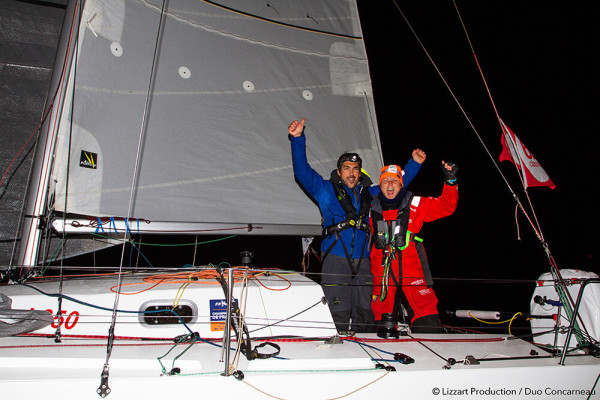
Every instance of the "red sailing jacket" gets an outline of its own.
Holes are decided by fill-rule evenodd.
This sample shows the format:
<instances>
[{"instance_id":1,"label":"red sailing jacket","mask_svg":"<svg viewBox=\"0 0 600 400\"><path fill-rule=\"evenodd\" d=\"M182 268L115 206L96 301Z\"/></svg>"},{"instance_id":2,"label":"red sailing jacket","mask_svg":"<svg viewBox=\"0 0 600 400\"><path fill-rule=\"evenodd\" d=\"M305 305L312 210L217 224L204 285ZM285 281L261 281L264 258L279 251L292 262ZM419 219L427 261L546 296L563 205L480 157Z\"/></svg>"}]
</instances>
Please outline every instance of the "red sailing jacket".
<instances>
[{"instance_id":1,"label":"red sailing jacket","mask_svg":"<svg viewBox=\"0 0 600 400\"><path fill-rule=\"evenodd\" d=\"M444 184L443 192L441 196L437 197L428 197L414 196L410 206L410 214L408 228L409 231L415 234L419 233L424 223L436 220L451 215L455 210L457 206L458 196L458 185L452 186ZM402 251L403 269L402 275L406 277L413 276L422 276L422 272L416 275L417 271L422 270L421 265L414 242L410 241L409 246ZM381 268L383 253L383 249L378 249L373 246L371 253L371 264L374 275L377 267ZM387 221L396 219L398 210L383 210L383 217ZM396 272L398 269L398 259L392 261L392 267Z\"/></svg>"}]
</instances>

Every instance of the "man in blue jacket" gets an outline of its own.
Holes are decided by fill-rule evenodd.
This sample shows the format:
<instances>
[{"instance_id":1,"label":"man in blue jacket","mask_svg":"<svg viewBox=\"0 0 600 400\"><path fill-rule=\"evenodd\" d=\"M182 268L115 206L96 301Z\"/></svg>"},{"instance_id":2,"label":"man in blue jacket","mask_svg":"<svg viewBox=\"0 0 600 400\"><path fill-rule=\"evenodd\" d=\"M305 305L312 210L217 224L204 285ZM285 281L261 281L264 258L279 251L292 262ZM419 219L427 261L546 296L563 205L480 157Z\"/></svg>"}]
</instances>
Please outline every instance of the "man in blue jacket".
<instances>
[{"instance_id":1,"label":"man in blue jacket","mask_svg":"<svg viewBox=\"0 0 600 400\"><path fill-rule=\"evenodd\" d=\"M373 277L370 270L369 255L369 240L370 232L368 216L372 197L378 194L381 188L373 185L367 175L361 173L362 161L357 153L344 153L338 160L337 169L333 171L329 180L322 178L308 163L306 156L306 139L304 135L305 117L300 121L293 121L288 128L291 142L294 173L299 182L318 204L323 218L323 238L321 248L323 258L322 271L322 284L336 327L340 331L372 332L376 331L371 305ZM413 158L405 165L403 179L407 187L417 173L426 156L423 151L416 149L413 153Z\"/></svg>"}]
</instances>

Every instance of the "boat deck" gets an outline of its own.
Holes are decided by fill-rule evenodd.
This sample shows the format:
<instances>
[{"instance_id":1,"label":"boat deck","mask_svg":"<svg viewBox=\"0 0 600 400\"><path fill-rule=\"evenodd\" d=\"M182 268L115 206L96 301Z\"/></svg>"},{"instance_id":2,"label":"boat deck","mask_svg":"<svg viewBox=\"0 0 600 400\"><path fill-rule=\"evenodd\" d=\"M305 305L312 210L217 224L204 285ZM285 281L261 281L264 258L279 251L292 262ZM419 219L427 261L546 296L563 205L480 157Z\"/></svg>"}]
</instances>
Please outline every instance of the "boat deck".
<instances>
[{"instance_id":1,"label":"boat deck","mask_svg":"<svg viewBox=\"0 0 600 400\"><path fill-rule=\"evenodd\" d=\"M357 337L343 337L341 343L330 344L326 340L268 339L281 348L279 356L249 361L242 355L233 369L243 373L243 380L223 374L225 369L220 342L176 343L164 340L116 340L109 361L109 398L159 398L196 392L223 398L243 397L247 399L275 398L288 399L328 399L348 396L359 399L380 395L400 394L424 398L437 398L441 395L455 395L483 398L498 396L509 398L587 398L600 372L600 359L581 354L569 356L564 366L559 365L559 359L522 340L500 335L448 334L421 334L386 340L368 334ZM101 375L107 352L105 339L76 338L64 337L61 343L55 343L53 338L25 336L4 338L0 342L0 388L4 399L33 396L43 391L59 391L61 398L96 399ZM412 363L405 364L393 359L396 352L414 359ZM258 349L262 353L270 353L274 349L268 345ZM600 398L597 387L591 399ZM262 342L254 341L252 347ZM230 356L233 362L235 351Z\"/></svg>"}]
</instances>

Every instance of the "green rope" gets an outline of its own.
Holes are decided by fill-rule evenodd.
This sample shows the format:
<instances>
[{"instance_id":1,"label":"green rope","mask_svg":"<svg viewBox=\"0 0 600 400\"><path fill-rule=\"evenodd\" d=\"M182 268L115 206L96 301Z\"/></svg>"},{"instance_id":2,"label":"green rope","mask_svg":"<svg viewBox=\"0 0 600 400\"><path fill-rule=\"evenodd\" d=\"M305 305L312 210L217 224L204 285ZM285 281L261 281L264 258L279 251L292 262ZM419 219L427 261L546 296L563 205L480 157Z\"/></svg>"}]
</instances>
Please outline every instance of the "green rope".
<instances>
[{"instance_id":1,"label":"green rope","mask_svg":"<svg viewBox=\"0 0 600 400\"><path fill-rule=\"evenodd\" d=\"M176 348L181 342L189 336L188 334L177 341L164 355L157 357L158 362L161 366L162 374L170 374L166 370L161 360L169 354L170 354L172 350ZM173 359L171 367L171 371L173 371L175 367L175 362L189 350L197 340L194 334L190 344L179 354Z\"/></svg>"},{"instance_id":2,"label":"green rope","mask_svg":"<svg viewBox=\"0 0 600 400\"><path fill-rule=\"evenodd\" d=\"M384 255L383 268L382 281L381 290L379 298L379 301L382 302L386 299L388 293L389 277L390 272L392 255L387 251L385 257Z\"/></svg>"}]
</instances>

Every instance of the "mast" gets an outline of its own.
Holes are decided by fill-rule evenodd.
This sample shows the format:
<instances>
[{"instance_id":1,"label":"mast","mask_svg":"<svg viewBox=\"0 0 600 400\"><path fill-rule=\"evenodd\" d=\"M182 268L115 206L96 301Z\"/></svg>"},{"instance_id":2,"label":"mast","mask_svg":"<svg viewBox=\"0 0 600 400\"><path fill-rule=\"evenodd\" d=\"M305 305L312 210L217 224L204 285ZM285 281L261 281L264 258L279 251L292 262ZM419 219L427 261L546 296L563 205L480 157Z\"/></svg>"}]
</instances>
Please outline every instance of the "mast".
<instances>
[{"instance_id":1,"label":"mast","mask_svg":"<svg viewBox=\"0 0 600 400\"><path fill-rule=\"evenodd\" d=\"M53 156L59 129L59 121L63 110L73 63L75 44L79 30L79 18L76 18L80 11L81 1L70 1L67 7L63 24L61 37L57 51L55 64L48 94L49 98L44 113L51 109L41 127L37 141L36 152L34 156L35 161L31 172L30 183L21 232L21 242L16 264L20 266L34 266L37 262L42 232L46 223L45 219Z\"/></svg>"}]
</instances>

